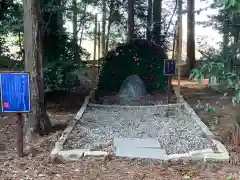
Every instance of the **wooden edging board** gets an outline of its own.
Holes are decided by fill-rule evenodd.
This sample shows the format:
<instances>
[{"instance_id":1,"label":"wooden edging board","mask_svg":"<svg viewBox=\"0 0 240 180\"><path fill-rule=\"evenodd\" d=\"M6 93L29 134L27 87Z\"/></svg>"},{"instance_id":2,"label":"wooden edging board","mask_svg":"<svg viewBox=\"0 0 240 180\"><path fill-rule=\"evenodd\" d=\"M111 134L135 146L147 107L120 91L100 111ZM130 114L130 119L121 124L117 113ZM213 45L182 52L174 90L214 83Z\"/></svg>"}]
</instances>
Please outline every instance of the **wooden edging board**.
<instances>
[{"instance_id":1,"label":"wooden edging board","mask_svg":"<svg viewBox=\"0 0 240 180\"><path fill-rule=\"evenodd\" d=\"M204 161L216 161L218 160L229 161L230 157L228 152L224 145L219 141L214 139L214 135L209 129L202 121L198 115L196 113L185 100L181 94L180 93L176 94L182 104L183 102L184 110L185 108L189 116L191 116L195 121L201 128L203 132L210 141L212 141L213 146L217 148L218 149L218 153L214 152L206 152L202 151L201 153L203 153ZM180 155L175 154L177 155L172 155L171 154L172 158L181 156ZM192 154L196 154L196 151L192 151ZM177 91L174 87L174 91L177 92Z\"/></svg>"},{"instance_id":2,"label":"wooden edging board","mask_svg":"<svg viewBox=\"0 0 240 180\"><path fill-rule=\"evenodd\" d=\"M73 129L77 121L78 122L80 120L83 114L87 107L87 105L89 101L90 97L88 96L87 96L84 101L84 103L81 107L74 119L74 120L70 122L70 123L64 131L62 135L59 139L55 144L55 146L51 153L51 155L52 155L56 154L62 150L64 144L67 139L67 138Z\"/></svg>"}]
</instances>

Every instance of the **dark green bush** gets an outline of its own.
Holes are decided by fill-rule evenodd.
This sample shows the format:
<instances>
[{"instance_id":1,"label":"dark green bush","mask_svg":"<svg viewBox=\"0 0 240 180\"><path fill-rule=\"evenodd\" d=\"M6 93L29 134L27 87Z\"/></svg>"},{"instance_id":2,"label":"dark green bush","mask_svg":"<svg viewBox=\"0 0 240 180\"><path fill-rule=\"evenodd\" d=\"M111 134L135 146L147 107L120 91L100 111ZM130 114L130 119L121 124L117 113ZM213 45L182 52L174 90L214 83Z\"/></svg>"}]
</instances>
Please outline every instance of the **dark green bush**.
<instances>
[{"instance_id":1,"label":"dark green bush","mask_svg":"<svg viewBox=\"0 0 240 180\"><path fill-rule=\"evenodd\" d=\"M158 46L151 42L146 41L148 40L137 39L131 43L120 46L113 50L108 53L105 59L103 59L104 62L100 73L98 85L98 92L103 92L107 93L118 92L120 87L122 83L129 75L134 74L138 74L139 76L144 82L148 92L161 91L165 91L167 83L167 77L163 73L164 61L167 57L164 47Z\"/></svg>"}]
</instances>

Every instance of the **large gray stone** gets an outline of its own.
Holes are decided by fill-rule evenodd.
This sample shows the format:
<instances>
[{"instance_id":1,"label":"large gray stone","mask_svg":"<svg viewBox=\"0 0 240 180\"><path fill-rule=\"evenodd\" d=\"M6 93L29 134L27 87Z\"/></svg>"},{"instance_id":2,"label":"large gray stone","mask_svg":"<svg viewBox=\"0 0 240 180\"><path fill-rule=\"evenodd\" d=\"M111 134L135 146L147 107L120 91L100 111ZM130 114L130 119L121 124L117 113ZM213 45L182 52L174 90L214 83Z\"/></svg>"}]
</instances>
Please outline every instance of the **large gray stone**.
<instances>
[{"instance_id":1,"label":"large gray stone","mask_svg":"<svg viewBox=\"0 0 240 180\"><path fill-rule=\"evenodd\" d=\"M141 97L146 95L147 93L146 88L143 81L141 80L139 76L135 74L128 77L124 80L120 88L119 95L120 99L120 103L123 104L127 104L129 101L134 100L139 100Z\"/></svg>"}]
</instances>

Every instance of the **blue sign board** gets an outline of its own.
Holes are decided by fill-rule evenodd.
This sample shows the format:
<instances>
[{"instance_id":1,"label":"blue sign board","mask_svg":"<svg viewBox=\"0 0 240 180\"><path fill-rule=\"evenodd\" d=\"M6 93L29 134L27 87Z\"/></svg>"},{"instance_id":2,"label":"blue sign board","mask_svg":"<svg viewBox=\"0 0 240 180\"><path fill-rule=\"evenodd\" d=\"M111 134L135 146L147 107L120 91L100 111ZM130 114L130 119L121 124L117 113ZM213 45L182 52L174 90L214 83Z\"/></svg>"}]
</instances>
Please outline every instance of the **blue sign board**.
<instances>
[{"instance_id":1,"label":"blue sign board","mask_svg":"<svg viewBox=\"0 0 240 180\"><path fill-rule=\"evenodd\" d=\"M0 76L1 96L2 112L30 112L30 77L29 73L24 73L8 72L6 73L1 73Z\"/></svg>"},{"instance_id":2,"label":"blue sign board","mask_svg":"<svg viewBox=\"0 0 240 180\"><path fill-rule=\"evenodd\" d=\"M164 62L164 74L168 76L172 76L176 74L176 61L174 60L165 59Z\"/></svg>"}]
</instances>

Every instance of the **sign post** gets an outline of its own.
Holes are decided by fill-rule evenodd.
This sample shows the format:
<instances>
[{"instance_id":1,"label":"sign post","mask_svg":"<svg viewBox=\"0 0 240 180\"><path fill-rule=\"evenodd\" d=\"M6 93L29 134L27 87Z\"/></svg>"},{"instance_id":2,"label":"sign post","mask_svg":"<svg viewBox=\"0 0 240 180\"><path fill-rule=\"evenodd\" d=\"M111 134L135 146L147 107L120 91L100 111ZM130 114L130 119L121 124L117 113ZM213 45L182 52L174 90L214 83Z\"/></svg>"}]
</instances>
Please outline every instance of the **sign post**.
<instances>
[{"instance_id":1,"label":"sign post","mask_svg":"<svg viewBox=\"0 0 240 180\"><path fill-rule=\"evenodd\" d=\"M23 157L24 154L23 149L23 129L24 121L23 117L21 113L17 113L16 116L17 114L16 121L16 147L17 153L19 157Z\"/></svg>"},{"instance_id":2,"label":"sign post","mask_svg":"<svg viewBox=\"0 0 240 180\"><path fill-rule=\"evenodd\" d=\"M176 73L176 61L171 59L165 59L164 62L164 75L168 76L168 103L170 103L171 98L171 94L172 88L171 90L172 75L173 77Z\"/></svg>"},{"instance_id":3,"label":"sign post","mask_svg":"<svg viewBox=\"0 0 240 180\"><path fill-rule=\"evenodd\" d=\"M30 111L30 75L29 73L19 72L3 72L5 73L0 73L0 80L1 94L2 112L11 113L16 113L16 135L17 133L16 142L16 147L18 156L21 157L24 155L23 150L23 130L24 120L22 112L23 113L29 113Z\"/></svg>"}]
</instances>

